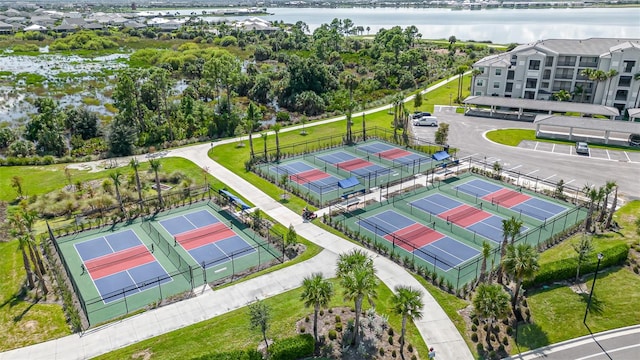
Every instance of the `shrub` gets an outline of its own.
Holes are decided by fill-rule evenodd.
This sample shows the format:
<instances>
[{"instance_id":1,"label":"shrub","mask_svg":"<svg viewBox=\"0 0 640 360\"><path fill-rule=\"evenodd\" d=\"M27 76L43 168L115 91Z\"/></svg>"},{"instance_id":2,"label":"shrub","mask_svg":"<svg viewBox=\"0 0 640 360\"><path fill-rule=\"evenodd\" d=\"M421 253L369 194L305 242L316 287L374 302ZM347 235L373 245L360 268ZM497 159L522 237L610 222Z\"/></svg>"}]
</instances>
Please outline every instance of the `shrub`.
<instances>
[{"instance_id":1,"label":"shrub","mask_svg":"<svg viewBox=\"0 0 640 360\"><path fill-rule=\"evenodd\" d=\"M393 336L390 335L388 338L388 343L391 345L393 345Z\"/></svg>"},{"instance_id":2,"label":"shrub","mask_svg":"<svg viewBox=\"0 0 640 360\"><path fill-rule=\"evenodd\" d=\"M388 335L392 336L394 335L394 331L392 327L391 326L388 330Z\"/></svg>"},{"instance_id":3,"label":"shrub","mask_svg":"<svg viewBox=\"0 0 640 360\"><path fill-rule=\"evenodd\" d=\"M380 347L378 353L379 351L379 355L381 356L384 356L384 348Z\"/></svg>"},{"instance_id":4,"label":"shrub","mask_svg":"<svg viewBox=\"0 0 640 360\"><path fill-rule=\"evenodd\" d=\"M391 356L394 358L398 357L397 356L396 350L394 350L396 349L392 350Z\"/></svg>"},{"instance_id":5,"label":"shrub","mask_svg":"<svg viewBox=\"0 0 640 360\"><path fill-rule=\"evenodd\" d=\"M329 330L328 334L328 338L331 340L335 340L337 337L337 332L334 330Z\"/></svg>"},{"instance_id":6,"label":"shrub","mask_svg":"<svg viewBox=\"0 0 640 360\"><path fill-rule=\"evenodd\" d=\"M269 348L270 360L283 360L296 359L308 357L313 355L315 344L313 336L309 334L304 334L276 341Z\"/></svg>"},{"instance_id":7,"label":"shrub","mask_svg":"<svg viewBox=\"0 0 640 360\"><path fill-rule=\"evenodd\" d=\"M415 354L411 356L411 360L417 360L417 356Z\"/></svg>"},{"instance_id":8,"label":"shrub","mask_svg":"<svg viewBox=\"0 0 640 360\"><path fill-rule=\"evenodd\" d=\"M234 351L225 352L219 353L213 353L199 356L191 359L192 360L261 360L263 355L256 350L236 350Z\"/></svg>"},{"instance_id":9,"label":"shrub","mask_svg":"<svg viewBox=\"0 0 640 360\"><path fill-rule=\"evenodd\" d=\"M336 323L340 323L341 322L341 318L340 315L336 315L335 317L335 321Z\"/></svg>"},{"instance_id":10,"label":"shrub","mask_svg":"<svg viewBox=\"0 0 640 360\"><path fill-rule=\"evenodd\" d=\"M409 350L407 351L411 353L413 352L413 348L412 344L408 344L407 350Z\"/></svg>"},{"instance_id":11,"label":"shrub","mask_svg":"<svg viewBox=\"0 0 640 360\"><path fill-rule=\"evenodd\" d=\"M343 327L342 323L336 323L335 326L335 330L339 332L342 332L343 328Z\"/></svg>"},{"instance_id":12,"label":"shrub","mask_svg":"<svg viewBox=\"0 0 640 360\"><path fill-rule=\"evenodd\" d=\"M310 321L310 317L308 316L305 317L305 322L309 323L308 322Z\"/></svg>"},{"instance_id":13,"label":"shrub","mask_svg":"<svg viewBox=\"0 0 640 360\"><path fill-rule=\"evenodd\" d=\"M477 330L477 326L474 324L472 324L471 329L471 330L475 332Z\"/></svg>"},{"instance_id":14,"label":"shrub","mask_svg":"<svg viewBox=\"0 0 640 360\"><path fill-rule=\"evenodd\" d=\"M533 279L529 280L523 282L523 287L525 288L567 279L574 278L577 270L577 262L574 257L569 259L564 259L544 264L540 268ZM604 256L601 262L601 268L605 268L623 263L628 257L629 246L624 243L619 243L601 251ZM597 259L595 253L581 265L580 273L584 274L594 272L597 264Z\"/></svg>"},{"instance_id":15,"label":"shrub","mask_svg":"<svg viewBox=\"0 0 640 360\"><path fill-rule=\"evenodd\" d=\"M504 345L507 345L509 341L508 337L506 336L504 336L503 339L503 341L502 341Z\"/></svg>"},{"instance_id":16,"label":"shrub","mask_svg":"<svg viewBox=\"0 0 640 360\"><path fill-rule=\"evenodd\" d=\"M324 315L324 310L321 309L319 312L319 315L322 316Z\"/></svg>"},{"instance_id":17,"label":"shrub","mask_svg":"<svg viewBox=\"0 0 640 360\"><path fill-rule=\"evenodd\" d=\"M477 342L478 341L478 337L477 333L474 332L473 334L472 332L471 339L473 342Z\"/></svg>"}]
</instances>

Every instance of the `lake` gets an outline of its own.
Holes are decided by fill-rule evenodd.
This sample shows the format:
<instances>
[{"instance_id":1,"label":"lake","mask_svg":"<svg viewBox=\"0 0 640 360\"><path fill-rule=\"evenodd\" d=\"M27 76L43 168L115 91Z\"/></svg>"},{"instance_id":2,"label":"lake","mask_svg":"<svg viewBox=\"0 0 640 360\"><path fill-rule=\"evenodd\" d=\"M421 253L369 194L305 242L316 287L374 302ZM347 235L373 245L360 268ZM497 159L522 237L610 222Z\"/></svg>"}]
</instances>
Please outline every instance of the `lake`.
<instances>
[{"instance_id":1,"label":"lake","mask_svg":"<svg viewBox=\"0 0 640 360\"><path fill-rule=\"evenodd\" d=\"M495 43L525 43L543 39L556 38L582 38L599 37L634 38L640 36L640 8L570 8L530 9L493 9L476 11L464 10L457 11L446 8L267 8L268 12L275 15L259 15L269 21L282 20L286 23L305 22L311 31L325 23L329 23L335 18L343 19L350 18L356 26L370 27L370 34L374 34L381 28L390 28L397 25L404 27L415 24L424 38L447 38L452 35L462 40L472 39L477 41L490 40ZM242 20L248 17L217 17L207 16L203 19L212 20L226 19L233 20ZM203 9L188 9L177 11L186 15L194 11L200 15Z\"/></svg>"}]
</instances>

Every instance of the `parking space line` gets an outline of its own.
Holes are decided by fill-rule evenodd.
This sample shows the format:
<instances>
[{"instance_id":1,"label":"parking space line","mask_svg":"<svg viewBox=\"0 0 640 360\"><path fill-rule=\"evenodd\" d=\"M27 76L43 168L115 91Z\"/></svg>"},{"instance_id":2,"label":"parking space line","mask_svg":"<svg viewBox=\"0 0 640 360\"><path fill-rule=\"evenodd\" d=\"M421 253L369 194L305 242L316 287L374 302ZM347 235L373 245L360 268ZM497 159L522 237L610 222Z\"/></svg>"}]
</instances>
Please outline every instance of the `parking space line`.
<instances>
[{"instance_id":1,"label":"parking space line","mask_svg":"<svg viewBox=\"0 0 640 360\"><path fill-rule=\"evenodd\" d=\"M558 174L554 174L548 177L543 179L543 181L549 180L550 179L556 176Z\"/></svg>"},{"instance_id":2,"label":"parking space line","mask_svg":"<svg viewBox=\"0 0 640 360\"><path fill-rule=\"evenodd\" d=\"M569 155L572 155L573 153L573 147L569 147L570 151Z\"/></svg>"},{"instance_id":3,"label":"parking space line","mask_svg":"<svg viewBox=\"0 0 640 360\"><path fill-rule=\"evenodd\" d=\"M512 171L521 167L523 165L518 165L509 169L507 170Z\"/></svg>"},{"instance_id":4,"label":"parking space line","mask_svg":"<svg viewBox=\"0 0 640 360\"><path fill-rule=\"evenodd\" d=\"M625 151L622 152L625 154L625 155L627 159L627 161L631 162L631 161L630 157L629 157L627 152Z\"/></svg>"},{"instance_id":5,"label":"parking space line","mask_svg":"<svg viewBox=\"0 0 640 360\"><path fill-rule=\"evenodd\" d=\"M556 144L554 143L552 147L552 152L555 152L555 148Z\"/></svg>"},{"instance_id":6,"label":"parking space line","mask_svg":"<svg viewBox=\"0 0 640 360\"><path fill-rule=\"evenodd\" d=\"M575 181L575 179L571 179L571 180L564 183L566 185L567 185Z\"/></svg>"},{"instance_id":7,"label":"parking space line","mask_svg":"<svg viewBox=\"0 0 640 360\"><path fill-rule=\"evenodd\" d=\"M538 150L537 149L539 142L536 142L534 149L534 150Z\"/></svg>"},{"instance_id":8,"label":"parking space line","mask_svg":"<svg viewBox=\"0 0 640 360\"><path fill-rule=\"evenodd\" d=\"M607 155L609 160L611 160L610 154L609 153L607 149L605 149Z\"/></svg>"},{"instance_id":9,"label":"parking space line","mask_svg":"<svg viewBox=\"0 0 640 360\"><path fill-rule=\"evenodd\" d=\"M524 175L530 175L535 173L539 171L539 169L537 169L535 170L530 172Z\"/></svg>"}]
</instances>

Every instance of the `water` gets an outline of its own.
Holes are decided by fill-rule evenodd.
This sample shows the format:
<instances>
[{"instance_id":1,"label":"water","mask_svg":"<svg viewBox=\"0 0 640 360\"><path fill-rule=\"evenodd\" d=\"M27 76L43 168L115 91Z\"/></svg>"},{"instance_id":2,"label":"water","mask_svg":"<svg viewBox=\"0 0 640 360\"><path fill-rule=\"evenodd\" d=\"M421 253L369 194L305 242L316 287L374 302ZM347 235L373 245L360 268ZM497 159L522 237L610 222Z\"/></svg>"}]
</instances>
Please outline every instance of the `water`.
<instances>
[{"instance_id":1,"label":"water","mask_svg":"<svg viewBox=\"0 0 640 360\"><path fill-rule=\"evenodd\" d=\"M455 11L444 8L268 8L267 12L275 14L257 16L270 21L282 20L287 23L305 22L312 31L324 23L329 23L335 18L341 19L350 18L356 26L370 27L370 34L375 34L380 28L390 28L397 25L403 27L415 25L425 39L444 38L454 35L459 39L480 41L489 40L495 43L526 43L542 39L557 38L573 38L608 37L625 38L638 37L640 33L640 8L574 8L530 9L493 9L477 11ZM219 18L208 16L203 18L210 21L229 20L245 20L248 16ZM186 15L194 11L201 13L203 9L187 9L177 11Z\"/></svg>"}]
</instances>

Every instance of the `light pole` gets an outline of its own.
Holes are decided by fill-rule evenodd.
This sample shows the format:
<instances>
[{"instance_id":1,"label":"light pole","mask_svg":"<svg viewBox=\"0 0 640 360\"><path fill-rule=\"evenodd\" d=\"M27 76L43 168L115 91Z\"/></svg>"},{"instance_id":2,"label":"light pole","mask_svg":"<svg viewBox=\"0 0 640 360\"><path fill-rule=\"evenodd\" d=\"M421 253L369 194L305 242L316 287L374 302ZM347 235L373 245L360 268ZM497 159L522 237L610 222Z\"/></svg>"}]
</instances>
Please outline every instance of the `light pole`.
<instances>
[{"instance_id":1,"label":"light pole","mask_svg":"<svg viewBox=\"0 0 640 360\"><path fill-rule=\"evenodd\" d=\"M602 253L598 253L597 257L598 259L592 285L587 304L583 321L584 324L586 324L586 321L593 295L595 284L601 260L604 257Z\"/></svg>"}]
</instances>

